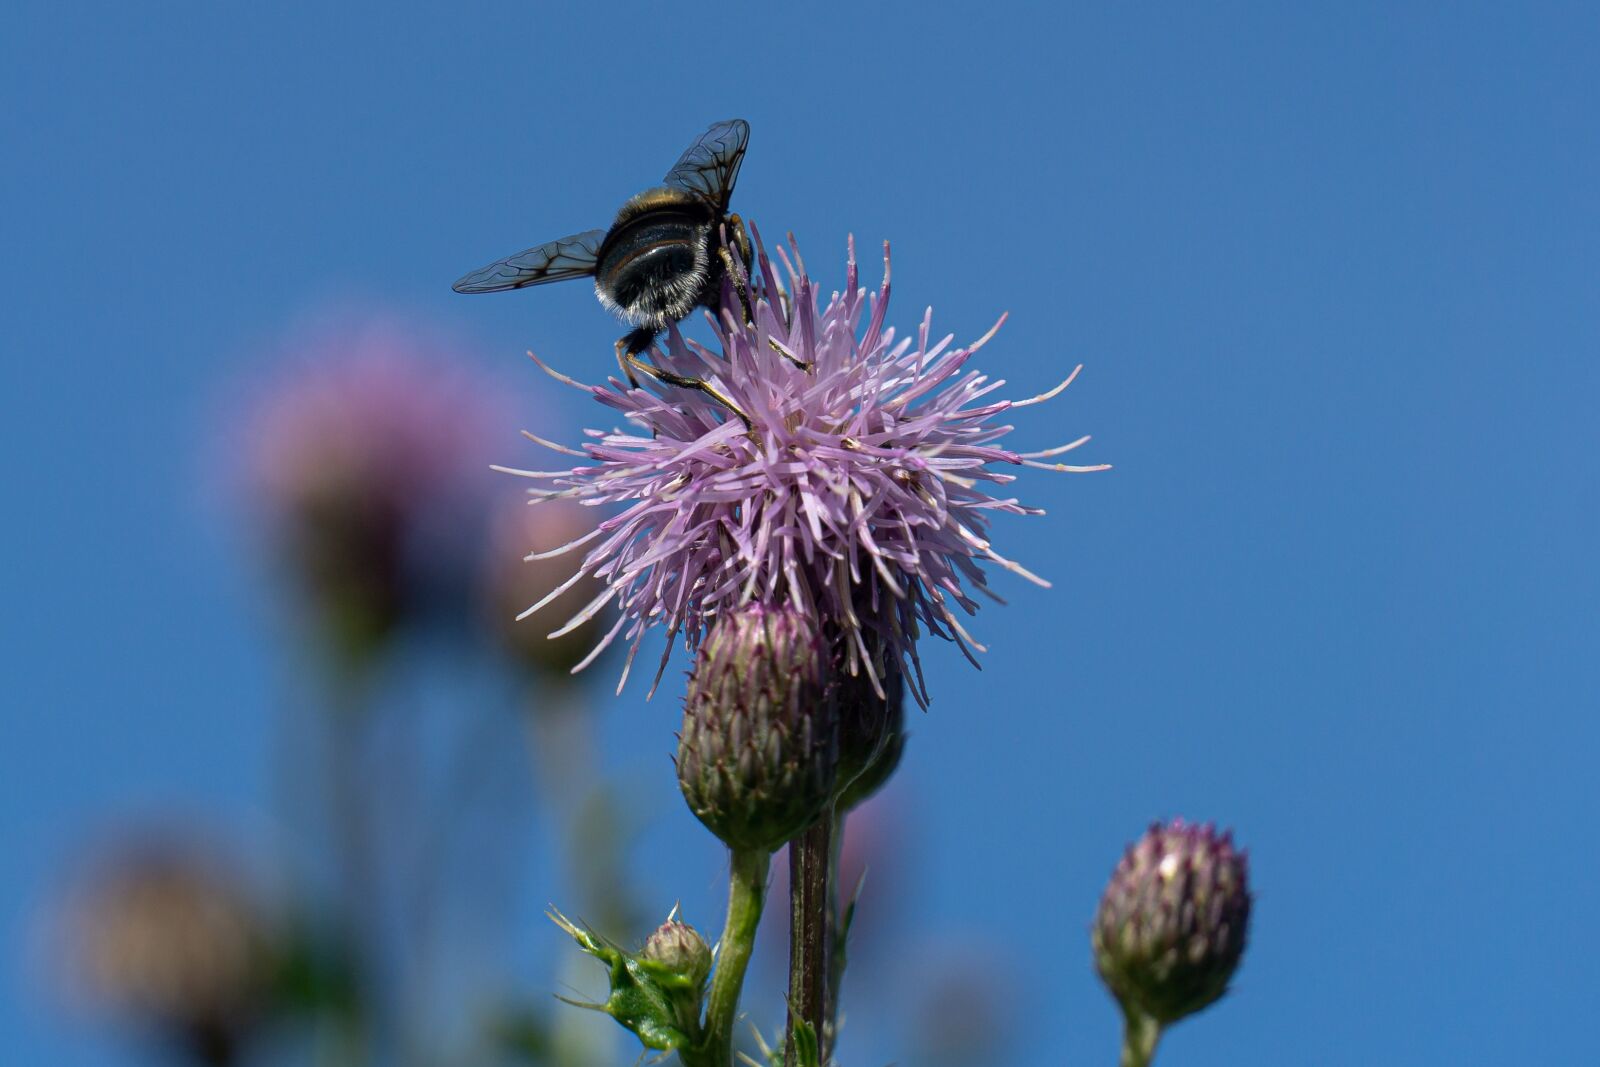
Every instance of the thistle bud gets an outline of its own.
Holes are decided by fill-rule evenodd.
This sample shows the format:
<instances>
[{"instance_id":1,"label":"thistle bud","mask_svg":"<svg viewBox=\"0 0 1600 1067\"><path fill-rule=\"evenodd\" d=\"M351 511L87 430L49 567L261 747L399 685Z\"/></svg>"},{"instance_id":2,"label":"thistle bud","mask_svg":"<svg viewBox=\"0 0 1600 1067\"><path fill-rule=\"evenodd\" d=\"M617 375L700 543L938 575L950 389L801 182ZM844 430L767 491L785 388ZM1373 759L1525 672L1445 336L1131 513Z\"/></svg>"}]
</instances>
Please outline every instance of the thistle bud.
<instances>
[{"instance_id":1,"label":"thistle bud","mask_svg":"<svg viewBox=\"0 0 1600 1067\"><path fill-rule=\"evenodd\" d=\"M734 850L775 850L813 822L832 800L838 761L836 699L828 680L827 657L812 620L793 608L752 605L722 618L705 638L689 682L677 759L678 780L691 811L715 834Z\"/></svg>"},{"instance_id":2,"label":"thistle bud","mask_svg":"<svg viewBox=\"0 0 1600 1067\"><path fill-rule=\"evenodd\" d=\"M646 1048L662 1052L698 1046L702 1036L700 1019L713 953L693 928L676 920L675 914L653 933L641 951L631 954L552 909L548 916L586 952L607 966L610 990L607 1000L598 1004L561 999L567 1003L608 1014L634 1033Z\"/></svg>"},{"instance_id":3,"label":"thistle bud","mask_svg":"<svg viewBox=\"0 0 1600 1067\"><path fill-rule=\"evenodd\" d=\"M840 750L836 805L840 812L848 812L876 793L887 782L899 765L906 738L904 727L904 676L896 666L886 671L880 682L884 693L881 697L864 671L854 676L842 674L839 680L838 706Z\"/></svg>"},{"instance_id":4,"label":"thistle bud","mask_svg":"<svg viewBox=\"0 0 1600 1067\"><path fill-rule=\"evenodd\" d=\"M671 917L646 939L640 957L657 965L662 969L682 977L687 984L698 990L702 988L712 968L712 951L698 932L691 926Z\"/></svg>"},{"instance_id":5,"label":"thistle bud","mask_svg":"<svg viewBox=\"0 0 1600 1067\"><path fill-rule=\"evenodd\" d=\"M1141 1015L1162 1027L1204 1009L1222 997L1244 951L1251 903L1246 854L1234 848L1230 831L1218 835L1211 825L1191 826L1178 819L1166 826L1156 823L1124 855L1104 892L1091 934L1097 970L1130 1019Z\"/></svg>"}]
</instances>

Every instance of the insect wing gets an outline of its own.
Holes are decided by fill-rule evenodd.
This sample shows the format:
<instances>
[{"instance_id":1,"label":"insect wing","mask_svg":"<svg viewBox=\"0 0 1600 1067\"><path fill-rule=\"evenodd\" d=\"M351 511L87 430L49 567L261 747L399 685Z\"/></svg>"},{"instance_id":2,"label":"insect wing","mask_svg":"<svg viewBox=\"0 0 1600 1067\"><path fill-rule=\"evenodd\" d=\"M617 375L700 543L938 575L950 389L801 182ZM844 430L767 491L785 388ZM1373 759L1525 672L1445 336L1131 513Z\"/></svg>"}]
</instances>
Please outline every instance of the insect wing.
<instances>
[{"instance_id":1,"label":"insect wing","mask_svg":"<svg viewBox=\"0 0 1600 1067\"><path fill-rule=\"evenodd\" d=\"M702 135L681 157L665 177L664 184L688 190L725 210L735 182L749 138L749 124L743 119L734 119L715 124Z\"/></svg>"},{"instance_id":2,"label":"insect wing","mask_svg":"<svg viewBox=\"0 0 1600 1067\"><path fill-rule=\"evenodd\" d=\"M500 291L591 275L595 272L599 249L605 236L604 230L591 230L532 248L468 274L455 282L452 288L458 293L479 293Z\"/></svg>"}]
</instances>

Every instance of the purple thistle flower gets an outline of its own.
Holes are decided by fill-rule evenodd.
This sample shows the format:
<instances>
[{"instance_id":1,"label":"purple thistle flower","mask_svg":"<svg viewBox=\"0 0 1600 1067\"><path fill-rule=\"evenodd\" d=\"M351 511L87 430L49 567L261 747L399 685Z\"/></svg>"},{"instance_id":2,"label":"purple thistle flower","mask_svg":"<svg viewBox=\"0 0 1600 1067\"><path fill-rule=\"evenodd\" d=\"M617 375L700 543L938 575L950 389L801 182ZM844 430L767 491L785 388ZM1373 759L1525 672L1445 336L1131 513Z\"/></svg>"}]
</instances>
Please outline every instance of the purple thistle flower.
<instances>
[{"instance_id":1,"label":"purple thistle flower","mask_svg":"<svg viewBox=\"0 0 1600 1067\"><path fill-rule=\"evenodd\" d=\"M463 370L463 355L454 346L430 340L424 330L395 321L376 319L338 325L286 347L281 359L288 370L264 385L251 422L251 485L279 521L292 522L306 503L336 491L372 500L374 509L410 516L422 513L442 499L456 494L477 468L486 447L485 424L500 417L488 387Z\"/></svg>"},{"instance_id":2,"label":"purple thistle flower","mask_svg":"<svg viewBox=\"0 0 1600 1067\"><path fill-rule=\"evenodd\" d=\"M982 564L992 563L1043 586L1049 584L994 550L987 536L990 513L1038 514L1001 490L1015 477L996 466L1029 466L1062 471L1101 471L1050 461L1089 439L1040 452L1019 454L996 445L1012 428L998 421L1006 412L1056 397L1078 373L1045 394L1018 401L988 399L1002 385L967 365L1000 324L974 344L952 349L950 337L930 342L931 308L913 337L899 338L885 323L890 285L887 243L883 283L874 297L859 285L852 240L844 289L822 305L798 253L779 250L784 278L762 250L750 289L755 322L747 323L731 283L725 286L717 332L720 354L671 330L654 359L663 370L713 383L738 412L703 392L656 384L587 386L545 367L546 371L621 413L637 430L590 431L579 451L529 435L535 442L590 462L563 471L508 471L550 483L532 495L623 507L594 531L547 555L589 547L578 575L601 578L607 588L552 637L579 627L613 600L622 614L580 669L619 637L631 645L619 692L646 631L664 626L668 639L656 682L679 635L692 651L715 619L750 601L785 604L813 614L837 633L841 670L868 676L881 697L884 672L905 669L915 698L927 702L915 641L925 631L955 641L971 661L981 649L958 618L976 612L975 592L991 596ZM529 615L560 595L558 590L523 613Z\"/></svg>"}]
</instances>

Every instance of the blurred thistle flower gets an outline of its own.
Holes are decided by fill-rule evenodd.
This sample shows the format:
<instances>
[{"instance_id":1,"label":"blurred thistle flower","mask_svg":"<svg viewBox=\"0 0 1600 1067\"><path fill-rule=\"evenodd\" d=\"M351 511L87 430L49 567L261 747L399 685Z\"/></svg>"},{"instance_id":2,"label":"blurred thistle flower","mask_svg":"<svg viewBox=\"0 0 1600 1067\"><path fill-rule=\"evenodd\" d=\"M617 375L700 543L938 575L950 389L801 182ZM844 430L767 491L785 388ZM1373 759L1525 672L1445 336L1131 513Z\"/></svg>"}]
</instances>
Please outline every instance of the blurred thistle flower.
<instances>
[{"instance_id":1,"label":"blurred thistle flower","mask_svg":"<svg viewBox=\"0 0 1600 1067\"><path fill-rule=\"evenodd\" d=\"M655 384L586 386L549 371L624 415L637 431L592 432L580 451L534 439L591 463L563 471L510 471L550 483L534 497L626 506L562 551L589 546L580 573L601 579L607 588L557 634L582 625L611 601L623 609L596 649L624 636L630 665L648 628L662 625L669 636L657 681L678 635L693 650L717 619L752 601L788 604L836 628L844 673L865 673L880 695L885 690L877 660L907 667L914 697L927 703L914 644L922 628L957 642L970 659L981 649L956 616L976 612L975 592L991 596L981 564L993 563L1039 584L1048 584L992 549L987 534L990 513L1038 514L1014 498L989 492L1014 480L997 465L1088 471L1051 460L1089 439L1034 453L1017 453L995 445L1012 428L999 420L1010 411L1056 397L1078 372L1049 392L1022 401L986 400L1001 385L967 366L992 333L966 347L950 348L951 338L930 342L931 311L911 338L884 327L889 291L887 247L884 280L875 298L860 287L852 242L844 288L823 307L798 255L780 251L787 287L763 250L750 289L755 323L747 324L731 285L725 287L716 353L670 330L657 364L670 373L708 381L738 410L699 391Z\"/></svg>"},{"instance_id":2,"label":"blurred thistle flower","mask_svg":"<svg viewBox=\"0 0 1600 1067\"><path fill-rule=\"evenodd\" d=\"M475 520L482 506L472 500L487 468L487 431L494 408L486 392L461 369L461 359L399 325L380 321L321 335L294 350L295 371L268 392L251 427L252 487L277 550L342 651L359 655L376 650L403 620L418 613L443 586L466 579L467 544L448 545L449 538L462 539L463 513ZM459 561L440 547L459 548Z\"/></svg>"},{"instance_id":3,"label":"blurred thistle flower","mask_svg":"<svg viewBox=\"0 0 1600 1067\"><path fill-rule=\"evenodd\" d=\"M483 593L489 624L511 656L543 675L565 679L596 644L610 620L596 615L583 625L553 639L537 626L517 617L528 604L542 599L575 575L578 561L571 556L551 558L542 551L580 538L596 529L597 512L570 501L549 501L533 508L525 495L516 494L497 505L491 520L484 568ZM568 587L554 602L556 611L571 617L603 590L599 580L589 576Z\"/></svg>"},{"instance_id":4,"label":"blurred thistle flower","mask_svg":"<svg viewBox=\"0 0 1600 1067\"><path fill-rule=\"evenodd\" d=\"M1218 834L1212 825L1195 826L1176 819L1166 826L1156 823L1127 850L1105 890L1091 931L1097 971L1128 1017L1131 1031L1137 1020L1148 1020L1150 1050L1161 1028L1209 1006L1223 995L1245 949L1251 904L1246 853L1235 848L1230 832Z\"/></svg>"},{"instance_id":5,"label":"blurred thistle flower","mask_svg":"<svg viewBox=\"0 0 1600 1067\"><path fill-rule=\"evenodd\" d=\"M267 1010L275 963L273 928L249 891L214 857L193 846L165 840L140 841L102 859L84 885L72 896L66 916L72 971L90 1000L131 1021L144 1024L175 1040L203 1063L230 1064L240 1045Z\"/></svg>"},{"instance_id":6,"label":"blurred thistle flower","mask_svg":"<svg viewBox=\"0 0 1600 1067\"><path fill-rule=\"evenodd\" d=\"M676 764L680 786L688 806L703 824L733 849L773 851L816 820L830 802L836 777L838 724L824 646L809 615L795 608L749 604L718 620L703 643L689 681Z\"/></svg>"}]
</instances>

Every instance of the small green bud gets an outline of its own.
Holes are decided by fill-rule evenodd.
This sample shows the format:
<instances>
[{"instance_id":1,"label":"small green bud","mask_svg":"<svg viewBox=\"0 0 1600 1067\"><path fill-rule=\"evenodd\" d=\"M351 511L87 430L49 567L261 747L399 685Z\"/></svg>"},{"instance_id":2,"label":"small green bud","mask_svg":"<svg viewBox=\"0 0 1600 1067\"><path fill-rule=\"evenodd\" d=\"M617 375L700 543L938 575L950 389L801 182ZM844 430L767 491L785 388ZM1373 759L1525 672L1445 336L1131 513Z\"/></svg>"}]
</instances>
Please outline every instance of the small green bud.
<instances>
[{"instance_id":1,"label":"small green bud","mask_svg":"<svg viewBox=\"0 0 1600 1067\"><path fill-rule=\"evenodd\" d=\"M836 779L838 729L835 692L828 682L827 658L813 622L804 613L788 607L752 605L720 619L703 641L689 683L676 763L681 790L692 812L733 850L775 850L816 820L831 802Z\"/></svg>"},{"instance_id":2,"label":"small green bud","mask_svg":"<svg viewBox=\"0 0 1600 1067\"><path fill-rule=\"evenodd\" d=\"M639 954L629 953L552 909L547 915L588 953L607 965L610 991L604 1004L588 1003L559 998L572 1005L606 1013L635 1034L646 1048L661 1051L697 1046L701 1037L700 1014L712 958L710 950L692 928L671 918L653 934Z\"/></svg>"},{"instance_id":3,"label":"small green bud","mask_svg":"<svg viewBox=\"0 0 1600 1067\"><path fill-rule=\"evenodd\" d=\"M640 957L657 965L665 971L681 978L688 985L698 990L703 988L712 968L712 951L700 934L691 926L670 917L646 939Z\"/></svg>"},{"instance_id":4,"label":"small green bud","mask_svg":"<svg viewBox=\"0 0 1600 1067\"><path fill-rule=\"evenodd\" d=\"M1251 903L1246 854L1234 848L1230 832L1218 835L1210 824L1192 827L1179 819L1164 827L1157 823L1124 854L1105 891L1091 932L1098 973L1130 1018L1140 1015L1164 1026L1208 1007L1223 995L1244 951Z\"/></svg>"},{"instance_id":5,"label":"small green bud","mask_svg":"<svg viewBox=\"0 0 1600 1067\"><path fill-rule=\"evenodd\" d=\"M642 968L665 994L675 1011L678 1029L686 1034L698 1034L706 989L713 962L712 950L694 928L677 920L675 907L673 913L647 940L639 955Z\"/></svg>"}]
</instances>

